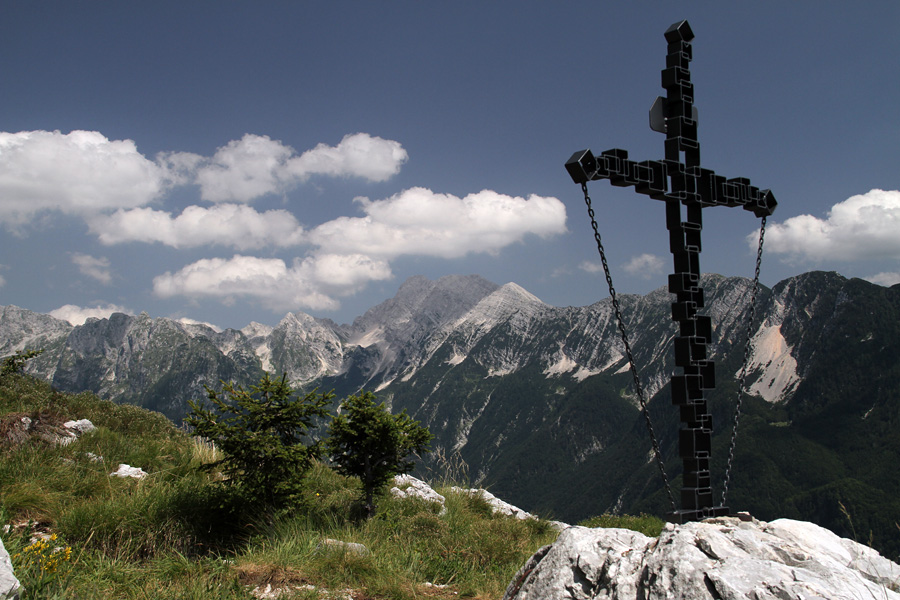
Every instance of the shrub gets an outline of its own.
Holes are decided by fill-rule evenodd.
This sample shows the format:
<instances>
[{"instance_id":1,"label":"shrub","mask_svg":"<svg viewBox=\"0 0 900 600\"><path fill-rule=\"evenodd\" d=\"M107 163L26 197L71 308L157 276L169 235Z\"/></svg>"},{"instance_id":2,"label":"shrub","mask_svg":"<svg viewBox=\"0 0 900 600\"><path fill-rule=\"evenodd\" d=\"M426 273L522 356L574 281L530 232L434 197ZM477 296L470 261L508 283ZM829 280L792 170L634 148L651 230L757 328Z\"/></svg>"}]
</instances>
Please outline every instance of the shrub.
<instances>
[{"instance_id":1,"label":"shrub","mask_svg":"<svg viewBox=\"0 0 900 600\"><path fill-rule=\"evenodd\" d=\"M15 355L5 357L0 365L0 377L20 373L22 372L26 361L39 355L45 351L39 350L17 351Z\"/></svg>"},{"instance_id":2,"label":"shrub","mask_svg":"<svg viewBox=\"0 0 900 600\"><path fill-rule=\"evenodd\" d=\"M333 394L311 392L302 397L295 394L288 384L286 374L273 381L267 372L258 384L247 391L231 383L224 383L222 393L206 388L213 410L202 407L197 402L190 402L191 412L185 421L194 428L194 433L211 441L223 452L224 458L211 466L222 467L226 484L234 486L251 505L268 508L283 508L298 500L304 474L322 451L321 443L308 438L316 417L325 417Z\"/></svg>"},{"instance_id":3,"label":"shrub","mask_svg":"<svg viewBox=\"0 0 900 600\"><path fill-rule=\"evenodd\" d=\"M404 412L393 416L383 403L375 404L375 396L368 391L359 396L350 396L340 406L344 412L332 418L327 446L339 473L360 478L364 489L364 499L367 516L371 517L375 513L374 494L397 474L409 473L414 466L414 462L407 460L410 454L426 452L433 435Z\"/></svg>"}]
</instances>

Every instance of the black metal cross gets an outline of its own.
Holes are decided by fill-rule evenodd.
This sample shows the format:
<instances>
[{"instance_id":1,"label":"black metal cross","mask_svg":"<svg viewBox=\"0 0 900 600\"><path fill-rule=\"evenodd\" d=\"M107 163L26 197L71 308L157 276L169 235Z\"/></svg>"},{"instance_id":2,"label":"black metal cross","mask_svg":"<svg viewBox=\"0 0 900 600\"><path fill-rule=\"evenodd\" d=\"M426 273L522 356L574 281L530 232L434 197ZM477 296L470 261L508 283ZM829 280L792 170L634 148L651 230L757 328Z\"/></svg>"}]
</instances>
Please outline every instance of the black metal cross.
<instances>
[{"instance_id":1,"label":"black metal cross","mask_svg":"<svg viewBox=\"0 0 900 600\"><path fill-rule=\"evenodd\" d=\"M700 284L699 255L701 251L702 208L709 206L740 206L761 218L772 214L777 204L772 192L752 186L747 178L728 179L700 166L696 111L693 106L693 88L689 69L692 53L690 42L694 36L687 21L672 24L664 34L668 44L666 67L662 72L662 86L668 94L657 99L650 111L651 129L666 133L664 161L630 161L626 150L614 149L605 151L597 158L588 149L577 152L566 162L566 168L575 183L584 184L589 180L609 179L611 184L620 187L633 186L637 192L665 202L666 220L675 272L669 276L668 288L677 297L672 306L672 318L679 326L679 335L674 339L676 372L671 377L672 403L679 407L682 426L679 432L679 449L683 464L682 508L670 516L678 523L729 514L728 507L714 505L710 477L712 419L704 393L715 388L715 365L707 356L707 345L711 340L712 329L710 317L696 314L704 305L703 290Z\"/></svg>"}]
</instances>

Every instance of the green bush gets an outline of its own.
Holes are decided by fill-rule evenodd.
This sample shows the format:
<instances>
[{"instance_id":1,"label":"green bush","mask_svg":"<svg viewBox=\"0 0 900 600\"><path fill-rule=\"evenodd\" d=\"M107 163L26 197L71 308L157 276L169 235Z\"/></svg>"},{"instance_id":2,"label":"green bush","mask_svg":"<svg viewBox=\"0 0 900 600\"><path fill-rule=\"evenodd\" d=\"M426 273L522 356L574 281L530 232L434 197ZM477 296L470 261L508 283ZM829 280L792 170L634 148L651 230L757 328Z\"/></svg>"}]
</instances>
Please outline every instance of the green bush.
<instances>
[{"instance_id":1,"label":"green bush","mask_svg":"<svg viewBox=\"0 0 900 600\"><path fill-rule=\"evenodd\" d=\"M327 442L329 452L340 473L360 478L363 485L365 509L369 518L375 513L374 494L388 483L395 475L407 473L413 469L415 463L407 459L411 454L426 452L433 435L404 412L393 416L383 403L376 404L374 395L367 391L359 396L349 396L340 406L341 413L333 417Z\"/></svg>"},{"instance_id":2,"label":"green bush","mask_svg":"<svg viewBox=\"0 0 900 600\"><path fill-rule=\"evenodd\" d=\"M0 365L0 378L14 374L22 373L26 361L43 353L44 350L27 350L29 351L20 350L14 355L5 357Z\"/></svg>"},{"instance_id":3,"label":"green bush","mask_svg":"<svg viewBox=\"0 0 900 600\"><path fill-rule=\"evenodd\" d=\"M185 420L194 430L194 434L211 440L224 454L224 458L211 466L222 468L226 484L234 487L249 503L258 507L280 509L299 501L303 476L322 452L322 444L308 437L316 417L326 417L332 394L311 392L302 397L295 394L288 384L286 374L273 381L267 372L258 384L247 391L231 383L224 383L221 394L207 387L208 398L215 410L206 409L196 402L190 402L191 413Z\"/></svg>"}]
</instances>

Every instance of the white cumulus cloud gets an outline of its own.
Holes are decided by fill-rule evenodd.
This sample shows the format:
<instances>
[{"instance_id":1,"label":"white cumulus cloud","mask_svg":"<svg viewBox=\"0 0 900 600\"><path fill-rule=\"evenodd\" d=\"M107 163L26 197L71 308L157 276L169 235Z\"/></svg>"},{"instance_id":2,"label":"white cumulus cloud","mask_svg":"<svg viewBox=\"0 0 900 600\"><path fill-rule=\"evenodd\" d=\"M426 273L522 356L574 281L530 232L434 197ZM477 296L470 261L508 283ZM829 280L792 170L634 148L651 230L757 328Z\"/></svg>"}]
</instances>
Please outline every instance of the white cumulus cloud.
<instances>
[{"instance_id":1,"label":"white cumulus cloud","mask_svg":"<svg viewBox=\"0 0 900 600\"><path fill-rule=\"evenodd\" d=\"M585 260L580 263L579 268L580 269L588 273L598 273L603 272L603 268L601 263L590 261Z\"/></svg>"},{"instance_id":2,"label":"white cumulus cloud","mask_svg":"<svg viewBox=\"0 0 900 600\"><path fill-rule=\"evenodd\" d=\"M259 212L249 206L236 204L221 204L210 207L188 206L180 215L174 216L170 212L144 208L117 211L110 215L99 215L88 220L91 231L97 235L101 243L108 245L134 241L151 243L155 242L178 248L184 248L208 245L226 245L242 250L266 247L289 247L302 243L304 234L302 226L290 212L281 209Z\"/></svg>"},{"instance_id":3,"label":"white cumulus cloud","mask_svg":"<svg viewBox=\"0 0 900 600\"><path fill-rule=\"evenodd\" d=\"M890 287L897 284L900 284L900 272L882 272L872 276L863 278L873 283L887 287Z\"/></svg>"},{"instance_id":4,"label":"white cumulus cloud","mask_svg":"<svg viewBox=\"0 0 900 600\"><path fill-rule=\"evenodd\" d=\"M0 222L12 228L27 223L44 211L55 211L89 218L114 211L140 208L160 199L173 187L199 184L201 198L208 201L245 203L264 195L285 192L314 175L337 177L358 177L373 181L383 181L398 173L408 156L400 143L364 133L347 135L335 146L321 144L301 154L279 141L249 133L220 147L211 158L187 152L161 152L152 160L141 154L132 140L110 140L99 132L75 130L69 133L37 130L14 133L0 132Z\"/></svg>"},{"instance_id":5,"label":"white cumulus cloud","mask_svg":"<svg viewBox=\"0 0 900 600\"><path fill-rule=\"evenodd\" d=\"M200 186L202 199L214 202L228 201L247 202L257 197L283 190L286 186L280 175L288 158L294 153L293 149L265 136L245 134L241 139L229 142L226 146L219 148L208 164L199 168L195 179Z\"/></svg>"},{"instance_id":6,"label":"white cumulus cloud","mask_svg":"<svg viewBox=\"0 0 900 600\"><path fill-rule=\"evenodd\" d=\"M67 321L75 326L84 324L88 318L108 318L114 313L118 313L133 314L133 312L123 307L112 304L100 305L93 307L81 307L74 305L68 304L47 313L56 318Z\"/></svg>"},{"instance_id":7,"label":"white cumulus cloud","mask_svg":"<svg viewBox=\"0 0 900 600\"><path fill-rule=\"evenodd\" d=\"M169 272L154 278L154 294L163 298L178 296L215 298L227 303L243 298L256 299L268 308L275 311L304 309L325 310L338 308L338 302L332 296L350 293L370 281L389 278L391 274L389 265L382 261L376 261L364 256L354 256L296 259L290 268L283 260L236 255L230 259L203 259L186 266L174 274Z\"/></svg>"},{"instance_id":8,"label":"white cumulus cloud","mask_svg":"<svg viewBox=\"0 0 900 600\"><path fill-rule=\"evenodd\" d=\"M645 253L632 257L629 261L622 266L626 272L644 279L648 279L663 272L664 263L662 259L657 256L652 254Z\"/></svg>"},{"instance_id":9,"label":"white cumulus cloud","mask_svg":"<svg viewBox=\"0 0 900 600\"><path fill-rule=\"evenodd\" d=\"M289 161L286 170L299 179L305 179L311 175L318 174L334 176L353 176L360 177L376 182L384 181L399 173L401 166L408 160L408 154L400 143L363 133L358 133L345 136L338 145L333 147L320 143L316 147Z\"/></svg>"},{"instance_id":10,"label":"white cumulus cloud","mask_svg":"<svg viewBox=\"0 0 900 600\"><path fill-rule=\"evenodd\" d=\"M213 330L218 332L222 332L224 330L222 328L212 323L204 321L200 321L193 319L185 317L174 319L176 320L184 325L193 326L201 326L208 327Z\"/></svg>"},{"instance_id":11,"label":"white cumulus cloud","mask_svg":"<svg viewBox=\"0 0 900 600\"><path fill-rule=\"evenodd\" d=\"M282 259L236 255L229 259L217 258L199 260L174 273L169 272L154 278L154 293L161 297L213 298L228 304L240 299L254 299L274 311L303 309L328 310L339 308L338 298L357 292L371 282L392 278L390 261L402 255L423 255L454 258L475 252L493 253L532 234L547 237L565 232L566 208L558 199L535 196L526 198L508 196L487 190L461 198L414 187L382 201L358 200L366 217L340 217L304 233L294 221L284 219L290 226L282 238L296 232L297 243L309 243L309 255L295 259L290 266ZM120 212L122 236L134 238L137 231L145 232L146 239L173 240L185 237L172 232L175 223L184 216L173 219L168 213L139 209ZM240 206L248 213L242 220L248 221L257 214L248 207ZM264 239L261 230L246 239ZM131 217L139 224L134 227L126 226ZM234 210L239 205L219 205ZM196 231L208 228L196 226L189 230Z\"/></svg>"},{"instance_id":12,"label":"white cumulus cloud","mask_svg":"<svg viewBox=\"0 0 900 600\"><path fill-rule=\"evenodd\" d=\"M384 181L397 173L409 156L398 142L363 133L346 135L336 147L322 144L299 155L289 146L263 135L246 134L239 140L232 141L218 150L208 163L197 168L196 182L200 185L202 199L214 202L247 202L264 195L284 192L313 175L353 176L375 181Z\"/></svg>"},{"instance_id":13,"label":"white cumulus cloud","mask_svg":"<svg viewBox=\"0 0 900 600\"><path fill-rule=\"evenodd\" d=\"M104 284L108 284L112 281L112 277L110 269L110 260L104 257L98 258L86 254L78 253L72 253L71 256L72 261L83 275L90 277Z\"/></svg>"},{"instance_id":14,"label":"white cumulus cloud","mask_svg":"<svg viewBox=\"0 0 900 600\"><path fill-rule=\"evenodd\" d=\"M366 217L342 217L323 224L309 232L309 240L324 252L338 254L358 253L381 258L392 258L402 255L423 255L451 258L482 252L493 253L532 234L547 237L566 232L566 214L564 204L555 198L532 195L527 198L513 197L486 190L461 198L447 194L440 194L417 186L381 201L357 198Z\"/></svg>"},{"instance_id":15,"label":"white cumulus cloud","mask_svg":"<svg viewBox=\"0 0 900 600\"><path fill-rule=\"evenodd\" d=\"M833 206L824 219L811 215L801 215L789 218L780 224L768 224L765 245L767 251L782 255L791 262L831 260L854 261L881 259L900 259L900 190L889 191L874 189L865 194L853 196ZM749 246L755 250L758 241L757 232L747 236Z\"/></svg>"},{"instance_id":16,"label":"white cumulus cloud","mask_svg":"<svg viewBox=\"0 0 900 600\"><path fill-rule=\"evenodd\" d=\"M168 171L139 153L132 140L110 140L98 132L76 130L66 134L56 131L32 131L13 133L0 132L0 221L12 225L19 225L29 221L41 211L54 210L69 214L84 215L106 210L141 206L159 197L168 183Z\"/></svg>"}]
</instances>

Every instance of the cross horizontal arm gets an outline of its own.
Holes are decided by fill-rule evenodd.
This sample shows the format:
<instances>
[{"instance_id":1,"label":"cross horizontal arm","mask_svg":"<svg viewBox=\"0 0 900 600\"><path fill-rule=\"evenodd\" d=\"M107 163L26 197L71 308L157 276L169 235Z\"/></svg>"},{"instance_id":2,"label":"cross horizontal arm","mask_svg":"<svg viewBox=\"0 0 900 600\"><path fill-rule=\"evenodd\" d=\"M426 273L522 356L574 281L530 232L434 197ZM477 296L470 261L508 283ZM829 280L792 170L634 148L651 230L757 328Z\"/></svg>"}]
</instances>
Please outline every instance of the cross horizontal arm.
<instances>
[{"instance_id":1,"label":"cross horizontal arm","mask_svg":"<svg viewBox=\"0 0 900 600\"><path fill-rule=\"evenodd\" d=\"M750 180L745 178L727 179L710 170L699 167L686 167L681 163L669 160L636 162L628 159L627 150L613 149L602 152L598 158L588 148L574 153L565 166L574 182L580 184L592 180L609 179L611 184L620 187L634 187L636 191L659 200L678 200L685 204L698 203L702 206L741 206L760 218L771 215L777 206L777 201L770 190L762 190L750 184Z\"/></svg>"}]
</instances>

